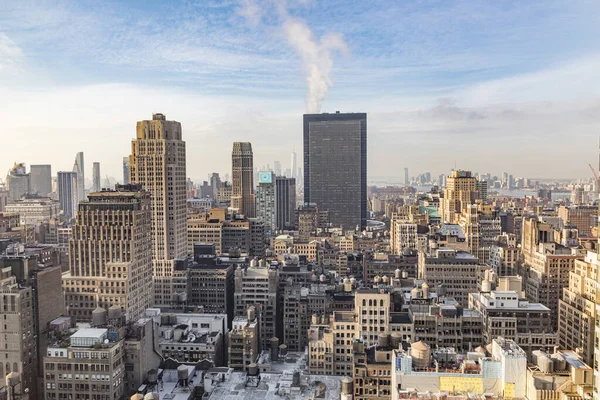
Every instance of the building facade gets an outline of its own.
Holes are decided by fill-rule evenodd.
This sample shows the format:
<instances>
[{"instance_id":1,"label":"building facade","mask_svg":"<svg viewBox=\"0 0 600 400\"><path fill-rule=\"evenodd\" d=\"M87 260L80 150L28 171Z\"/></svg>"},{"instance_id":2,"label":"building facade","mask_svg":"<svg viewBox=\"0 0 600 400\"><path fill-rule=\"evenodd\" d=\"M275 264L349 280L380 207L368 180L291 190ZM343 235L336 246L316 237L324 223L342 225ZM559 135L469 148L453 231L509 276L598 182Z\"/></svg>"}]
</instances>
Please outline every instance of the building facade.
<instances>
[{"instance_id":1,"label":"building facade","mask_svg":"<svg viewBox=\"0 0 600 400\"><path fill-rule=\"evenodd\" d=\"M58 172L57 175L58 197L59 198L60 208L63 213L63 217L65 220L69 220L75 217L76 212L79 201L77 193L78 193L77 184L77 173L73 172Z\"/></svg>"},{"instance_id":2,"label":"building facade","mask_svg":"<svg viewBox=\"0 0 600 400\"><path fill-rule=\"evenodd\" d=\"M185 143L182 139L181 123L174 121L168 121L164 114L153 114L153 120L138 121L136 129L136 138L132 142L132 153L129 160L131 182L139 184L151 195L152 213L152 246L154 301L155 305L169 304L174 291L172 278L176 259L185 258L187 254L186 193L186 156Z\"/></svg>"},{"instance_id":3,"label":"building facade","mask_svg":"<svg viewBox=\"0 0 600 400\"><path fill-rule=\"evenodd\" d=\"M329 210L329 219L333 226L349 230L362 229L366 228L367 214L367 115L363 113L342 113L326 114L304 114L304 203L315 203L320 209Z\"/></svg>"},{"instance_id":4,"label":"building facade","mask_svg":"<svg viewBox=\"0 0 600 400\"><path fill-rule=\"evenodd\" d=\"M70 270L63 278L66 305L70 315L78 321L87 322L92 321L92 312L98 307L107 309L116 305L123 310L127 320L135 321L142 316L146 308L152 305L152 297L151 220L151 207L150 194L141 190L139 185L117 186L115 191L104 191L90 194L89 201L80 204L70 243Z\"/></svg>"},{"instance_id":5,"label":"building facade","mask_svg":"<svg viewBox=\"0 0 600 400\"><path fill-rule=\"evenodd\" d=\"M30 165L30 176L31 192L36 194L42 197L48 197L52 192L52 186L51 165Z\"/></svg>"}]
</instances>

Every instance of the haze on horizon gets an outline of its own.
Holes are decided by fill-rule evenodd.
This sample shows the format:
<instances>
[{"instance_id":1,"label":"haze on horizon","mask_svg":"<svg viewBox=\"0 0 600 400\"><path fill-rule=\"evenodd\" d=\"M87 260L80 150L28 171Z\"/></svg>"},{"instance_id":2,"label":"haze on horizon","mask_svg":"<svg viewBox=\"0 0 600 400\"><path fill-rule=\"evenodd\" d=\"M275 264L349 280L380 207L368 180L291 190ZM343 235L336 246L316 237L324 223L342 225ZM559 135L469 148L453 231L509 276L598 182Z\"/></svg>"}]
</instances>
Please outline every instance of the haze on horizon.
<instances>
[{"instance_id":1,"label":"haze on horizon","mask_svg":"<svg viewBox=\"0 0 600 400\"><path fill-rule=\"evenodd\" d=\"M187 149L187 176L203 181L212 170L223 173L231 171L231 147L233 141L251 141L257 167L279 161L288 169L291 150L295 149L302 164L302 114L308 111L368 112L368 177L401 177L406 166L412 175L429 171L434 177L455 167L499 175L505 171L516 176L544 178L589 178L588 163L597 164L600 121L600 26L597 21L600 3L589 1L462 1L430 2L364 1L351 4L340 0L264 0L165 2L157 1L0 1L0 114L2 121L0 176L15 162L53 165L53 172L72 169L76 151L84 151L88 172L93 161L100 161L102 174L121 178L121 157L129 155L136 122L159 112L182 123Z\"/></svg>"}]
</instances>

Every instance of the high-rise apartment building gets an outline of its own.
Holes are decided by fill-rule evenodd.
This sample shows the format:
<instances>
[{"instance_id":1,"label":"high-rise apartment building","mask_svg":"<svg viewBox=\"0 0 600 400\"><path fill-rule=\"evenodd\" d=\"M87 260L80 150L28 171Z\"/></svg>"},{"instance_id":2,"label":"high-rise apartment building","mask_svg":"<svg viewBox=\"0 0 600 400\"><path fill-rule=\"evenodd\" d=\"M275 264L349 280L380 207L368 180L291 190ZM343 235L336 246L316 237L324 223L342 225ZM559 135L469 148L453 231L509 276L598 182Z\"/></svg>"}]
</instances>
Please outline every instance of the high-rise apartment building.
<instances>
[{"instance_id":1,"label":"high-rise apartment building","mask_svg":"<svg viewBox=\"0 0 600 400\"><path fill-rule=\"evenodd\" d=\"M63 213L63 218L67 220L74 218L79 201L77 197L77 172L58 172L57 175L58 193L60 208Z\"/></svg>"},{"instance_id":2,"label":"high-rise apartment building","mask_svg":"<svg viewBox=\"0 0 600 400\"><path fill-rule=\"evenodd\" d=\"M256 210L253 177L253 155L251 143L245 142L234 142L232 154L232 184L231 207L238 210L240 214L242 214L249 218L254 218L256 215Z\"/></svg>"},{"instance_id":3,"label":"high-rise apartment building","mask_svg":"<svg viewBox=\"0 0 600 400\"><path fill-rule=\"evenodd\" d=\"M7 187L9 194L9 200L13 201L18 200L22 197L30 193L31 189L30 184L30 174L26 172L26 168L24 163L15 163L12 169L10 169L6 178Z\"/></svg>"},{"instance_id":4,"label":"high-rise apartment building","mask_svg":"<svg viewBox=\"0 0 600 400\"><path fill-rule=\"evenodd\" d=\"M84 153L79 151L76 155L75 161L73 169L73 172L77 173L76 183L77 182L76 188L77 190L77 199L79 202L85 200L86 196L85 195L85 182Z\"/></svg>"},{"instance_id":5,"label":"high-rise apartment building","mask_svg":"<svg viewBox=\"0 0 600 400\"><path fill-rule=\"evenodd\" d=\"M31 165L30 170L30 182L31 192L43 197L47 197L52 191L51 165Z\"/></svg>"},{"instance_id":6,"label":"high-rise apartment building","mask_svg":"<svg viewBox=\"0 0 600 400\"><path fill-rule=\"evenodd\" d=\"M258 185L256 195L256 209L257 217L264 222L266 235L269 237L273 235L277 229L276 218L276 182L273 173L270 171L261 171L258 175Z\"/></svg>"},{"instance_id":7,"label":"high-rise apartment building","mask_svg":"<svg viewBox=\"0 0 600 400\"><path fill-rule=\"evenodd\" d=\"M440 215L442 222L454 223L457 217L467 205L474 204L476 200L480 198L478 188L477 179L472 175L470 171L454 170L446 180L446 187L443 198L440 198Z\"/></svg>"},{"instance_id":8,"label":"high-rise apartment building","mask_svg":"<svg viewBox=\"0 0 600 400\"><path fill-rule=\"evenodd\" d=\"M123 184L126 185L130 183L130 174L129 161L129 157L123 157L122 170L123 168Z\"/></svg>"},{"instance_id":9,"label":"high-rise apartment building","mask_svg":"<svg viewBox=\"0 0 600 400\"><path fill-rule=\"evenodd\" d=\"M132 142L132 153L130 157L130 182L141 184L143 189L150 193L152 206L152 252L155 305L170 304L173 291L173 274L176 259L185 258L187 254L186 191L186 160L185 143L182 139L181 123L174 121L168 121L164 114L153 114L153 120L138 121L136 129L136 138Z\"/></svg>"},{"instance_id":10,"label":"high-rise apartment building","mask_svg":"<svg viewBox=\"0 0 600 400\"><path fill-rule=\"evenodd\" d=\"M92 191L95 192L99 192L101 189L100 167L100 162L94 162L93 165L93 184Z\"/></svg>"},{"instance_id":11,"label":"high-rise apartment building","mask_svg":"<svg viewBox=\"0 0 600 400\"><path fill-rule=\"evenodd\" d=\"M304 114L304 203L315 203L320 209L329 210L329 219L334 227L342 227L345 231L366 228L367 213L367 113L342 113L328 114Z\"/></svg>"},{"instance_id":12,"label":"high-rise apartment building","mask_svg":"<svg viewBox=\"0 0 600 400\"><path fill-rule=\"evenodd\" d=\"M63 275L63 282L66 304L70 315L79 321L87 322L91 321L93 310L99 307L106 309L117 305L124 311L126 319L136 321L152 303L151 214L150 195L138 185L117 186L115 191L104 191L90 194L88 201L80 203L70 245L70 269L68 274Z\"/></svg>"}]
</instances>

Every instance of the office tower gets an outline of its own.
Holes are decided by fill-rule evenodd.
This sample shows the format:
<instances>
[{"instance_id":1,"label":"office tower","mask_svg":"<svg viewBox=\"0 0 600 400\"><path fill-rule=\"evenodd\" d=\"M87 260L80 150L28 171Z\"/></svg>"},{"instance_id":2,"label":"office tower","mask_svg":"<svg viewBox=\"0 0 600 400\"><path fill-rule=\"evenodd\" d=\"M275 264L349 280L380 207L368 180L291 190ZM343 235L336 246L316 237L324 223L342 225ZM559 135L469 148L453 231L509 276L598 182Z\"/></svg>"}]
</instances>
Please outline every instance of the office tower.
<instances>
[{"instance_id":1,"label":"office tower","mask_svg":"<svg viewBox=\"0 0 600 400\"><path fill-rule=\"evenodd\" d=\"M170 304L173 291L173 274L176 259L185 258L187 254L186 191L186 162L185 143L182 139L182 131L180 122L166 120L164 114L153 114L153 120L137 121L136 138L132 142L132 153L130 157L130 181L141 185L144 190L150 192L152 207L152 244L153 278L155 298L155 305L163 305Z\"/></svg>"},{"instance_id":2,"label":"office tower","mask_svg":"<svg viewBox=\"0 0 600 400\"><path fill-rule=\"evenodd\" d=\"M290 170L291 175L288 175L286 172L286 176L290 176L294 178L297 178L298 176L296 171L298 170L297 161L297 154L294 150L291 154L291 162L289 172Z\"/></svg>"},{"instance_id":3,"label":"office tower","mask_svg":"<svg viewBox=\"0 0 600 400\"><path fill-rule=\"evenodd\" d=\"M245 142L234 142L232 154L232 186L231 207L238 210L240 214L244 215L248 218L253 218L256 216L255 207L255 199L253 177L253 155L251 143Z\"/></svg>"},{"instance_id":4,"label":"office tower","mask_svg":"<svg viewBox=\"0 0 600 400\"><path fill-rule=\"evenodd\" d=\"M30 193L31 190L30 185L30 174L26 173L26 168L24 163L15 163L12 169L9 170L8 174L6 179L7 187L9 194L9 200L13 201L18 200L22 197Z\"/></svg>"},{"instance_id":5,"label":"office tower","mask_svg":"<svg viewBox=\"0 0 600 400\"><path fill-rule=\"evenodd\" d=\"M574 271L570 272L569 286L562 288L562 297L559 302L558 313L558 345L563 349L580 349L583 361L589 364L593 364L594 350L594 327L596 323L596 306L598 266L600 264L597 253L588 251L586 258L582 260L576 260Z\"/></svg>"},{"instance_id":6,"label":"office tower","mask_svg":"<svg viewBox=\"0 0 600 400\"><path fill-rule=\"evenodd\" d=\"M274 161L274 165L273 172L274 172L276 176L280 176L282 173L281 163L278 161Z\"/></svg>"},{"instance_id":7,"label":"office tower","mask_svg":"<svg viewBox=\"0 0 600 400\"><path fill-rule=\"evenodd\" d=\"M278 176L275 179L275 184L276 204L275 208L276 212L276 223L278 231L288 229L293 230L296 224L295 221L296 195L296 182L295 178L289 178Z\"/></svg>"},{"instance_id":8,"label":"office tower","mask_svg":"<svg viewBox=\"0 0 600 400\"><path fill-rule=\"evenodd\" d=\"M51 165L31 165L30 170L30 180L31 192L43 197L47 197L52 191Z\"/></svg>"},{"instance_id":9,"label":"office tower","mask_svg":"<svg viewBox=\"0 0 600 400\"><path fill-rule=\"evenodd\" d=\"M408 186L410 184L409 173L408 168L404 168L404 184Z\"/></svg>"},{"instance_id":10,"label":"office tower","mask_svg":"<svg viewBox=\"0 0 600 400\"><path fill-rule=\"evenodd\" d=\"M218 173L212 173L210 177L210 181L209 184L212 192L211 194L211 198L216 201L218 197L219 190L221 185L221 182L220 177Z\"/></svg>"},{"instance_id":11,"label":"office tower","mask_svg":"<svg viewBox=\"0 0 600 400\"><path fill-rule=\"evenodd\" d=\"M275 182L272 171L261 171L258 175L258 185L256 195L256 209L257 217L264 222L266 235L269 237L273 235L277 229L276 216L276 182Z\"/></svg>"},{"instance_id":12,"label":"office tower","mask_svg":"<svg viewBox=\"0 0 600 400\"><path fill-rule=\"evenodd\" d=\"M474 204L476 200L480 198L480 196L477 185L477 179L473 177L470 171L455 170L447 177L446 188L444 191L444 197L440 199L440 214L442 222L455 223L455 220L467 205Z\"/></svg>"},{"instance_id":13,"label":"office tower","mask_svg":"<svg viewBox=\"0 0 600 400\"><path fill-rule=\"evenodd\" d=\"M457 221L463 232L465 237L466 250L477 257L483 263L488 263L490 255L490 249L495 243L496 239L501 233L501 222L498 214L491 205L476 204L470 204L463 207L462 213L457 216Z\"/></svg>"},{"instance_id":14,"label":"office tower","mask_svg":"<svg viewBox=\"0 0 600 400\"><path fill-rule=\"evenodd\" d=\"M0 185L0 213L4 212L9 200L9 192L5 190L4 191Z\"/></svg>"},{"instance_id":15,"label":"office tower","mask_svg":"<svg viewBox=\"0 0 600 400\"><path fill-rule=\"evenodd\" d=\"M77 206L79 202L77 196L77 172L57 172L58 194L60 206L63 213L63 218L67 220L75 217Z\"/></svg>"},{"instance_id":16,"label":"office tower","mask_svg":"<svg viewBox=\"0 0 600 400\"><path fill-rule=\"evenodd\" d=\"M93 165L93 185L92 190L93 192L97 192L101 191L102 188L100 176L100 163L98 162L94 162Z\"/></svg>"},{"instance_id":17,"label":"office tower","mask_svg":"<svg viewBox=\"0 0 600 400\"><path fill-rule=\"evenodd\" d=\"M438 178L438 186L440 190L444 187L446 186L446 176L444 174L440 174Z\"/></svg>"},{"instance_id":18,"label":"office tower","mask_svg":"<svg viewBox=\"0 0 600 400\"><path fill-rule=\"evenodd\" d=\"M78 152L76 156L73 171L77 173L77 183L76 187L77 193L77 199L79 202L85 200L86 197L85 192L85 183L84 160L84 156L83 152Z\"/></svg>"},{"instance_id":19,"label":"office tower","mask_svg":"<svg viewBox=\"0 0 600 400\"><path fill-rule=\"evenodd\" d=\"M320 209L329 210L329 217L333 227L341 227L345 230L365 229L367 219L367 113L338 113L334 114L304 114L304 203L315 203Z\"/></svg>"},{"instance_id":20,"label":"office tower","mask_svg":"<svg viewBox=\"0 0 600 400\"><path fill-rule=\"evenodd\" d=\"M123 172L123 184L126 185L130 183L130 174L129 161L129 157L123 157L123 166L122 164Z\"/></svg>"},{"instance_id":21,"label":"office tower","mask_svg":"<svg viewBox=\"0 0 600 400\"><path fill-rule=\"evenodd\" d=\"M88 201L80 203L70 245L70 272L63 277L63 284L66 294L66 303L70 315L78 321L85 322L91 321L93 311L98 307L108 309L113 306L121 307L127 320L135 321L143 315L145 309L152 305L151 213L150 194L142 190L140 185L117 185L114 191L103 191L90 194ZM96 294L89 298L89 293Z\"/></svg>"},{"instance_id":22,"label":"office tower","mask_svg":"<svg viewBox=\"0 0 600 400\"><path fill-rule=\"evenodd\" d=\"M480 198L484 204L487 202L487 194L488 184L486 180L478 180L476 184L477 190L478 190L480 194Z\"/></svg>"}]
</instances>

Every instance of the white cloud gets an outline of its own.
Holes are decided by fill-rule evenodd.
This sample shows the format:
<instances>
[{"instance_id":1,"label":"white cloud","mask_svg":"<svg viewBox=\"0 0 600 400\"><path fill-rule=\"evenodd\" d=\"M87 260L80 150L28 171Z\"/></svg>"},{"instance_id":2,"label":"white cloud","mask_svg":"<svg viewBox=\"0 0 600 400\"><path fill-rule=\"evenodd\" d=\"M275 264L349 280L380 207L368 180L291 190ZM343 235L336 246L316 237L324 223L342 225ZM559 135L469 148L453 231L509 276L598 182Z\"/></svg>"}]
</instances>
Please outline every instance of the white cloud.
<instances>
[{"instance_id":1,"label":"white cloud","mask_svg":"<svg viewBox=\"0 0 600 400\"><path fill-rule=\"evenodd\" d=\"M21 69L21 65L24 59L24 55L22 49L4 33L0 32L0 77L4 74L13 73Z\"/></svg>"}]
</instances>

